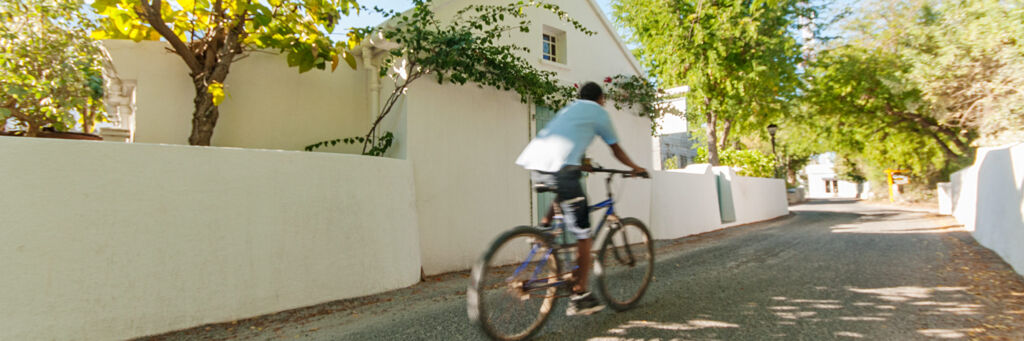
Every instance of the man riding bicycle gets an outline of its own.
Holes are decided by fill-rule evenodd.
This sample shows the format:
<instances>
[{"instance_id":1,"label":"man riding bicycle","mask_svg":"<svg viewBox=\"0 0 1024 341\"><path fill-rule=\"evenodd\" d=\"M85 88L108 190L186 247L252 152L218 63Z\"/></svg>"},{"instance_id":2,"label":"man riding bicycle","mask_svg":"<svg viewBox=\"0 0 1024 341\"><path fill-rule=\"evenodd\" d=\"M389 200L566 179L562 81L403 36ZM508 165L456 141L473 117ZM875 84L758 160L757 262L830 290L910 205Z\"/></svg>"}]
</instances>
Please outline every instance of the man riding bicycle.
<instances>
[{"instance_id":1,"label":"man riding bicycle","mask_svg":"<svg viewBox=\"0 0 1024 341\"><path fill-rule=\"evenodd\" d=\"M556 194L555 201L562 210L567 230L573 233L577 239L577 268L573 272L574 285L567 315L588 315L605 308L588 290L587 280L592 262L590 252L592 244L589 234L590 222L587 198L581 184L582 172L589 170L583 163L584 153L595 137L600 136L611 149L616 159L633 169L635 174L644 174L646 170L632 162L620 146L608 113L604 108L605 100L602 88L597 83L589 82L580 88L578 99L558 112L552 121L547 124L528 145L517 159L516 164L532 171L532 178L535 184L553 187ZM550 226L552 211L540 221L542 226Z\"/></svg>"}]
</instances>

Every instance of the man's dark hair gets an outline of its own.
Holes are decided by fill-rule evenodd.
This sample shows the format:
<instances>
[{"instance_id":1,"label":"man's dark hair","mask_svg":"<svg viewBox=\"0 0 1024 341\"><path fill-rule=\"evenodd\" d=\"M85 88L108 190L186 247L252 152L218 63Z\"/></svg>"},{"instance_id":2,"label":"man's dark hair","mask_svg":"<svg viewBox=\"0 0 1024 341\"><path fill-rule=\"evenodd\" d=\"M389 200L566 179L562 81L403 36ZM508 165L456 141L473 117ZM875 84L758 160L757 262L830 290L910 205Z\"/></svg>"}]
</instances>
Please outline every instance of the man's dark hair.
<instances>
[{"instance_id":1,"label":"man's dark hair","mask_svg":"<svg viewBox=\"0 0 1024 341\"><path fill-rule=\"evenodd\" d=\"M579 95L579 99L581 99L593 101L597 101L603 97L603 91L601 87L597 84L593 82L588 82L580 88Z\"/></svg>"}]
</instances>

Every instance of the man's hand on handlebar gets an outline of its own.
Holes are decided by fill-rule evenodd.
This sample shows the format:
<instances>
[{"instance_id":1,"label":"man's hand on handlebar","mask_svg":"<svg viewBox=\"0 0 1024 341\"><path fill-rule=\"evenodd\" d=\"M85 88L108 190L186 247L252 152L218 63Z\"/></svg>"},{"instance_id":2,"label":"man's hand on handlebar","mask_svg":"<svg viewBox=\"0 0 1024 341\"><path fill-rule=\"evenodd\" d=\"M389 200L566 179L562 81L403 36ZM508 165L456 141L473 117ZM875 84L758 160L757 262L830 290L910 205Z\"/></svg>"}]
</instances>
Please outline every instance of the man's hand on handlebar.
<instances>
[{"instance_id":1,"label":"man's hand on handlebar","mask_svg":"<svg viewBox=\"0 0 1024 341\"><path fill-rule=\"evenodd\" d=\"M583 158L581 168L582 171L587 172L592 172L594 168L591 162L591 158Z\"/></svg>"},{"instance_id":2,"label":"man's hand on handlebar","mask_svg":"<svg viewBox=\"0 0 1024 341\"><path fill-rule=\"evenodd\" d=\"M649 178L650 176L646 169L645 169L641 167L633 167L633 176L641 177L645 178Z\"/></svg>"}]
</instances>

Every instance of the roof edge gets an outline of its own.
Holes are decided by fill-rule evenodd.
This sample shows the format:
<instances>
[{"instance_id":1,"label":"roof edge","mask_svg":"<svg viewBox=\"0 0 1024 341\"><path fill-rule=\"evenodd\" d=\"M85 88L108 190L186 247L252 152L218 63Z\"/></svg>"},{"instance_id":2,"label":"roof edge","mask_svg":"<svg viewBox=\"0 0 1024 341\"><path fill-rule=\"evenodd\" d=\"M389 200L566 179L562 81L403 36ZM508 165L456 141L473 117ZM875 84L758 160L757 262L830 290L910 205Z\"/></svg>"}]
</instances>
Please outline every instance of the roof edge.
<instances>
[{"instance_id":1,"label":"roof edge","mask_svg":"<svg viewBox=\"0 0 1024 341\"><path fill-rule=\"evenodd\" d=\"M597 15L605 29L612 35L619 49L627 59L634 70L641 77L647 78L648 76L639 63L626 46L624 42L614 27L594 0L587 0L590 7Z\"/></svg>"}]
</instances>

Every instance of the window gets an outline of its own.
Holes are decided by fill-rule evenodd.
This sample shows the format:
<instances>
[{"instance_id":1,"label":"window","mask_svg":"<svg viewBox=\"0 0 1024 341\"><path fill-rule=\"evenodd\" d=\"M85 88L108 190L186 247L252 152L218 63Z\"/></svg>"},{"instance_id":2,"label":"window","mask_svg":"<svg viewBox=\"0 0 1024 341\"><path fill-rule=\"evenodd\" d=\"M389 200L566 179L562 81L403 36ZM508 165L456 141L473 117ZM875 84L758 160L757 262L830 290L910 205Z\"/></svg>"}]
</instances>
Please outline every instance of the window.
<instances>
[{"instance_id":1,"label":"window","mask_svg":"<svg viewBox=\"0 0 1024 341\"><path fill-rule=\"evenodd\" d=\"M548 26L544 26L542 37L542 53L541 57L542 61L558 63L559 64L566 64L566 36L565 32Z\"/></svg>"},{"instance_id":2,"label":"window","mask_svg":"<svg viewBox=\"0 0 1024 341\"><path fill-rule=\"evenodd\" d=\"M552 35L547 34L543 34L543 59L555 62L559 62L558 57L558 51L557 37Z\"/></svg>"}]
</instances>

